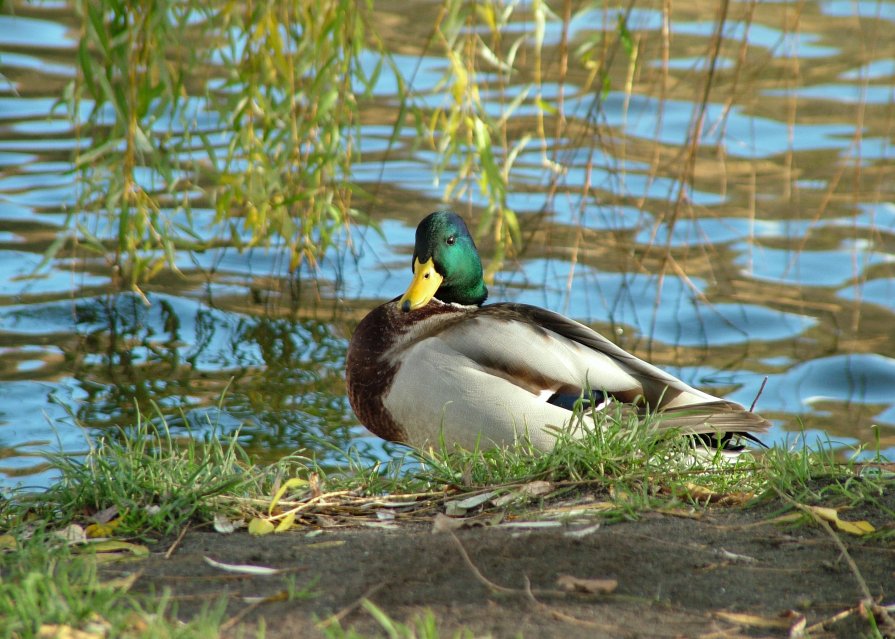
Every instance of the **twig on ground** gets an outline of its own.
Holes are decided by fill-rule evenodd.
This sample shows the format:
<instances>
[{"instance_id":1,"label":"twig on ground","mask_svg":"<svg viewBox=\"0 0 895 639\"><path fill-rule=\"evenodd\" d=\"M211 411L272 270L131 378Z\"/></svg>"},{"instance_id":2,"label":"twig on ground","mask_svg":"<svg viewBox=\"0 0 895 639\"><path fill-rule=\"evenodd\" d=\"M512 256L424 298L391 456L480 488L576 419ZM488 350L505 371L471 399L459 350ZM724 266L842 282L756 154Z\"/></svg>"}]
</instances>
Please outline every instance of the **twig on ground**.
<instances>
[{"instance_id":1,"label":"twig on ground","mask_svg":"<svg viewBox=\"0 0 895 639\"><path fill-rule=\"evenodd\" d=\"M535 596L531 588L530 579L525 575L524 580L525 585L524 592L529 601L539 610L549 615L556 620L563 621L575 625L590 628L595 628L609 632L617 636L622 636L630 630L619 626L582 619L567 614L538 600Z\"/></svg>"},{"instance_id":2,"label":"twig on ground","mask_svg":"<svg viewBox=\"0 0 895 639\"><path fill-rule=\"evenodd\" d=\"M454 533L450 532L451 537L458 549L462 558L477 580L494 592L509 594L523 595L539 610L558 620L581 626L600 629L618 635L623 634L627 630L618 626L580 619L562 612L536 599L535 595L528 577L524 577L525 589L508 588L495 583L485 577L472 561L461 542ZM565 597L568 593L557 590L544 590L539 592L543 594Z\"/></svg>"},{"instance_id":3,"label":"twig on ground","mask_svg":"<svg viewBox=\"0 0 895 639\"><path fill-rule=\"evenodd\" d=\"M344 607L326 619L316 624L317 629L322 630L328 627L334 623L339 623L343 618L362 605L364 601L369 599L385 585L384 583L378 583L367 589L362 596L347 606Z\"/></svg>"},{"instance_id":4,"label":"twig on ground","mask_svg":"<svg viewBox=\"0 0 895 639\"><path fill-rule=\"evenodd\" d=\"M832 528L829 523L803 504L800 504L777 489L778 495L783 499L803 512L807 514L825 530L831 538L848 565L861 591L863 599L858 608L865 606L876 616L880 619L882 626L890 633L895 633L895 622L886 607L877 604L864 578L841 538Z\"/></svg>"},{"instance_id":5,"label":"twig on ground","mask_svg":"<svg viewBox=\"0 0 895 639\"><path fill-rule=\"evenodd\" d=\"M251 612L263 605L269 603L288 600L289 593L285 590L254 602L247 605L221 625L219 630L223 633L231 629Z\"/></svg>"},{"instance_id":6,"label":"twig on ground","mask_svg":"<svg viewBox=\"0 0 895 639\"><path fill-rule=\"evenodd\" d=\"M479 570L471 560L463 545L454 533L450 531L450 537L457 547L462 558L477 580L491 590L497 592L512 594L519 594L521 590L501 586L487 579Z\"/></svg>"},{"instance_id":7,"label":"twig on ground","mask_svg":"<svg viewBox=\"0 0 895 639\"><path fill-rule=\"evenodd\" d=\"M818 631L823 631L829 626L846 618L859 611L861 606L855 606L840 612L828 618L813 624L804 629L804 633L807 637Z\"/></svg>"},{"instance_id":8,"label":"twig on ground","mask_svg":"<svg viewBox=\"0 0 895 639\"><path fill-rule=\"evenodd\" d=\"M167 551L164 556L165 560L170 559L176 549L182 541L190 528L190 524L186 524L181 530L177 537Z\"/></svg>"}]
</instances>

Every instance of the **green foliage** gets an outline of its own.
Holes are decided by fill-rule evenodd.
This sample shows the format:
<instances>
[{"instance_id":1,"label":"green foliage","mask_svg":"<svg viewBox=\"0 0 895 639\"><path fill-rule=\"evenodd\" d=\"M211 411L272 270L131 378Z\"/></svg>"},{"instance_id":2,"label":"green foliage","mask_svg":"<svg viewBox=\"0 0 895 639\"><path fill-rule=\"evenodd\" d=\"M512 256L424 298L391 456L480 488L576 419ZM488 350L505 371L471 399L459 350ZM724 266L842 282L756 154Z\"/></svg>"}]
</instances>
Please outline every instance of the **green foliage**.
<instances>
[{"instance_id":1,"label":"green foliage","mask_svg":"<svg viewBox=\"0 0 895 639\"><path fill-rule=\"evenodd\" d=\"M222 158L215 157L219 188L215 191L218 222L231 222L231 242L242 246L242 229L250 233L249 245L283 239L289 251L291 272L304 261L313 266L339 235L347 233L352 216L351 164L358 152L359 121L355 84L370 87L371 80L364 75L360 58L366 38L365 12L370 4L344 0L317 2L264 0L246 5L227 5L218 18L221 32L231 35L222 55L226 75L222 87L212 95L212 103L232 133Z\"/></svg>"},{"instance_id":2,"label":"green foliage","mask_svg":"<svg viewBox=\"0 0 895 639\"><path fill-rule=\"evenodd\" d=\"M446 0L434 35L450 63L439 88L445 91L444 106L434 109L428 122L428 134L439 156L435 169L438 177L450 166L457 174L444 186L444 200L461 200L476 185L488 202L476 233L480 237L490 229L497 252L485 275L490 278L499 269L506 253L521 242L518 220L515 212L506 204L511 170L518 155L532 139L529 134L511 143L508 128L510 118L528 96L534 86L540 84L540 77L521 91L508 104L499 118L489 116L481 94L494 90L503 93L513 73L517 54L528 38L524 33L506 45L502 34L515 9L515 5L502 7L492 2L467 2L463 0ZM540 36L534 54L539 61L545 5L536 1L535 9ZM487 79L490 71L498 77L494 86Z\"/></svg>"},{"instance_id":3,"label":"green foliage","mask_svg":"<svg viewBox=\"0 0 895 639\"><path fill-rule=\"evenodd\" d=\"M77 636L78 631L97 637L206 638L216 637L225 612L222 605L208 607L186 624L171 619L173 615L170 599L166 594L149 602L149 607L127 592L128 584L102 580L98 574L96 556L90 552L77 552L61 539L41 529L30 531L23 527L18 530L21 543L16 549L0 553L0 637L20 639L53 636Z\"/></svg>"},{"instance_id":4,"label":"green foliage","mask_svg":"<svg viewBox=\"0 0 895 639\"><path fill-rule=\"evenodd\" d=\"M304 262L314 266L326 249L347 232L353 216L350 167L357 153L358 108L355 87L370 88L379 68L367 77L359 62L366 39L365 13L370 5L346 0L330 0L321 3L265 1L246 4L224 4L214 10L190 1L158 0L149 3L115 0L93 3L79 0L76 5L81 24L77 74L64 100L82 143L75 158L80 190L77 214L71 215L73 240L107 258L124 283L135 285L150 278L166 265L174 269L178 248L202 249L206 229L195 229L190 211L195 197L211 197L217 210L217 224L230 230L229 242L238 247L284 242L292 271ZM218 124L199 124L197 109ZM53 258L65 243L57 240L46 258Z\"/></svg>"},{"instance_id":5,"label":"green foliage","mask_svg":"<svg viewBox=\"0 0 895 639\"><path fill-rule=\"evenodd\" d=\"M432 611L427 609L408 624L401 623L393 619L384 611L369 600L364 599L362 605L364 609L382 628L383 635L391 639L437 639L442 635L438 630L436 618ZM324 627L324 636L328 639L359 639L365 635L358 634L353 628L344 629L337 623ZM475 636L469 631L457 631L451 636L459 638L465 638Z\"/></svg>"},{"instance_id":6,"label":"green foliage","mask_svg":"<svg viewBox=\"0 0 895 639\"><path fill-rule=\"evenodd\" d=\"M80 187L77 237L89 248L105 256L111 247L111 263L126 282L135 283L149 278L167 262L173 266L176 232L175 221L164 212L158 193L172 193L178 188L176 166L153 131L180 109L184 89L183 60L169 60L184 37L190 11L169 0L156 0L146 3L127 0L108 0L102 3L79 0L74 4L82 22L78 55L78 74L66 95L69 112L77 126L82 145L74 158ZM86 122L81 121L82 107L90 110ZM92 220L85 216L93 211L98 214Z\"/></svg>"},{"instance_id":7,"label":"green foliage","mask_svg":"<svg viewBox=\"0 0 895 639\"><path fill-rule=\"evenodd\" d=\"M424 458L432 473L443 483L465 486L478 486L547 478L552 481L578 481L601 480L608 482L641 481L651 475L691 467L695 461L688 441L672 432L655 429L655 418L642 418L636 412L624 410L622 404L615 404L615 411L578 412L575 434L569 429L556 432L556 446L549 452L539 452L523 441L511 448L470 451L441 449Z\"/></svg>"},{"instance_id":8,"label":"green foliage","mask_svg":"<svg viewBox=\"0 0 895 639\"><path fill-rule=\"evenodd\" d=\"M799 503L812 504L820 503L851 507L861 504L872 504L895 520L895 513L880 500L887 491L892 490L895 479L891 472L881 470L879 465L888 464L877 448L875 461L861 462L863 450L859 449L844 463L839 460L831 442L818 441L810 449L804 440L800 448L792 450L779 447L767 451L762 457L763 474L766 479L769 497L786 496Z\"/></svg>"},{"instance_id":9,"label":"green foliage","mask_svg":"<svg viewBox=\"0 0 895 639\"><path fill-rule=\"evenodd\" d=\"M220 440L214 434L202 442L188 433L176 438L160 416L158 425L141 417L134 428L122 433L120 438L104 436L90 443L90 450L83 460L61 455L54 460L63 477L51 487L43 502L52 505L57 522L67 522L80 513L90 513L114 507L120 516L121 533L145 536L155 532L174 533L192 518L210 519L214 508L213 496L224 494L240 494L258 478L249 471L251 464L236 435Z\"/></svg>"},{"instance_id":10,"label":"green foliage","mask_svg":"<svg viewBox=\"0 0 895 639\"><path fill-rule=\"evenodd\" d=\"M386 66L395 75L398 104L392 144L409 114L417 121L417 143L427 140L436 151L435 179L444 182L443 199L457 203L480 194L485 199L475 235L487 239L494 252L486 276L490 278L522 243L519 220L508 199L519 154L538 143L552 185L565 170L555 156L547 158L551 140L563 136L562 98L545 97L542 56L548 22L558 19L543 0L525 6L482 0L444 0L426 47L441 52L449 63L435 93L443 99L437 107L419 106L407 73L397 66L372 24L373 2L273 0L208 5L189 0L104 0L100 3L75 0L80 27L76 75L63 99L81 142L74 158L79 187L77 209L69 214L71 238L60 237L50 246L44 264L71 243L104 256L120 282L136 287L167 267L176 270L178 251L201 250L216 242L241 249L259 246L285 251L292 274L304 264L315 268L329 248L350 246L352 222L371 223L354 202L362 193L352 183L352 164L358 160L362 107ZM604 92L609 87L608 58L599 36L585 39L574 52L591 74L580 90L588 92L596 76ZM195 227L192 206L211 202L216 213L212 228ZM616 45L636 61L636 42L620 16ZM550 83L562 87L568 64L563 62L561 76ZM534 117L516 115L522 105L534 109ZM511 28L521 20L532 26L522 31ZM564 35L559 55L570 55ZM574 18L567 6L563 24ZM491 111L496 96L501 110Z\"/></svg>"}]
</instances>

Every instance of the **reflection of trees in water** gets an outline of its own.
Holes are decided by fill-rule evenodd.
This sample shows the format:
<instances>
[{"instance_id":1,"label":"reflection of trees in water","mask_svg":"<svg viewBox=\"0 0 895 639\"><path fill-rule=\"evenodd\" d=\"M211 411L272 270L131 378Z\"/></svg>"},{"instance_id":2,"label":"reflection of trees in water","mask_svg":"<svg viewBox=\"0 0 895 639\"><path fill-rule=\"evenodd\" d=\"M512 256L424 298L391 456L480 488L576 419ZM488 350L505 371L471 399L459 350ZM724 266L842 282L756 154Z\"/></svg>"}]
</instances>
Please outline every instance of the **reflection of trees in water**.
<instances>
[{"instance_id":1,"label":"reflection of trees in water","mask_svg":"<svg viewBox=\"0 0 895 639\"><path fill-rule=\"evenodd\" d=\"M176 300L156 297L149 308L135 296L124 295L84 301L76 307L78 327L87 329L76 352L70 353L75 381L82 394L73 408L75 417L85 426L102 428L114 425L126 428L136 423L139 413L156 417L156 405L171 427L207 431L217 424L225 430L240 426L249 445L288 451L311 445L314 436L343 447L349 439L350 413L344 393L343 365L346 345L326 322L238 316L214 309L184 304L180 309Z\"/></svg>"}]
</instances>

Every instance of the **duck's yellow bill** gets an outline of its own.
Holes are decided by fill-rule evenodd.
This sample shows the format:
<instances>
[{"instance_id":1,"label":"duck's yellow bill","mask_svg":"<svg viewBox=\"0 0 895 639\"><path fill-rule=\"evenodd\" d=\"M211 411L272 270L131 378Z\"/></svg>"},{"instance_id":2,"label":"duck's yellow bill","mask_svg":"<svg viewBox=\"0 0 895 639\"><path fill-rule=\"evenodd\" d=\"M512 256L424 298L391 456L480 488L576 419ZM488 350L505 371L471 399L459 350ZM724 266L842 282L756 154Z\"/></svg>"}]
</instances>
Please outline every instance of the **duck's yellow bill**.
<instances>
[{"instance_id":1,"label":"duck's yellow bill","mask_svg":"<svg viewBox=\"0 0 895 639\"><path fill-rule=\"evenodd\" d=\"M399 301L399 307L405 312L425 306L434 296L443 281L443 277L435 269L434 261L431 257L426 263L420 263L416 257L414 263L414 277L409 287Z\"/></svg>"}]
</instances>

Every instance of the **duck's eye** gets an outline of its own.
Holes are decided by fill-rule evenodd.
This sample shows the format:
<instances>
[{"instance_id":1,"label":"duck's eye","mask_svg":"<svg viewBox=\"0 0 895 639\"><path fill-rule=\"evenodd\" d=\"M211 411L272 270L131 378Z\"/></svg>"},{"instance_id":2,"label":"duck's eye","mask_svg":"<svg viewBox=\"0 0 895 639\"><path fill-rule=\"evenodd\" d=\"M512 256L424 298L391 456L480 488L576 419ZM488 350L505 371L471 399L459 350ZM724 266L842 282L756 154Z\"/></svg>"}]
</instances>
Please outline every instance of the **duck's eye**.
<instances>
[{"instance_id":1,"label":"duck's eye","mask_svg":"<svg viewBox=\"0 0 895 639\"><path fill-rule=\"evenodd\" d=\"M456 241L456 236L451 235L453 236L449 236L446 240L447 245L454 245Z\"/></svg>"}]
</instances>

